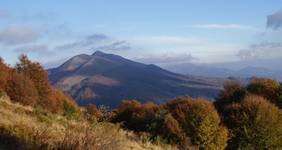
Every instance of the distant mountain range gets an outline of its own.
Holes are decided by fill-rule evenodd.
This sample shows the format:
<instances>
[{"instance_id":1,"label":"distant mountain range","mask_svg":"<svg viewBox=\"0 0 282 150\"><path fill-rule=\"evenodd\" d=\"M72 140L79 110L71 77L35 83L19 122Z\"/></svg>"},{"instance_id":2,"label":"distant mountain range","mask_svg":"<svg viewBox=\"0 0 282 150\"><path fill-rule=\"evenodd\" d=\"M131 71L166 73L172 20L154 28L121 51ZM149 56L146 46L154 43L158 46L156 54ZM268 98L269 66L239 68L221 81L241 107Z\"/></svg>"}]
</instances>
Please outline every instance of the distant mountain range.
<instances>
[{"instance_id":1,"label":"distant mountain range","mask_svg":"<svg viewBox=\"0 0 282 150\"><path fill-rule=\"evenodd\" d=\"M164 102L173 97L183 95L188 95L194 97L202 96L203 97L214 98L220 89L222 84L222 80L215 78L210 78L195 76L188 76L175 73L165 70L155 65L147 65L129 60L117 55L107 54L97 50L93 55L88 55L84 54L75 56L67 61L59 67L48 70L49 74L49 78L52 84L73 96L80 105L86 105L90 103L93 103L97 105L106 105L113 108L118 106L122 100L129 99L136 99L142 102L151 101L158 103Z\"/></svg>"},{"instance_id":2,"label":"distant mountain range","mask_svg":"<svg viewBox=\"0 0 282 150\"><path fill-rule=\"evenodd\" d=\"M277 80L282 81L282 70L268 69L270 68L260 67L254 67L250 66L235 70L222 67L218 67L215 65L192 64L190 63L184 63L182 64L178 64L167 66L164 68L173 72L182 74L187 75L203 76L212 77L226 78L230 77L247 78L255 77L268 78L276 79Z\"/></svg>"}]
</instances>

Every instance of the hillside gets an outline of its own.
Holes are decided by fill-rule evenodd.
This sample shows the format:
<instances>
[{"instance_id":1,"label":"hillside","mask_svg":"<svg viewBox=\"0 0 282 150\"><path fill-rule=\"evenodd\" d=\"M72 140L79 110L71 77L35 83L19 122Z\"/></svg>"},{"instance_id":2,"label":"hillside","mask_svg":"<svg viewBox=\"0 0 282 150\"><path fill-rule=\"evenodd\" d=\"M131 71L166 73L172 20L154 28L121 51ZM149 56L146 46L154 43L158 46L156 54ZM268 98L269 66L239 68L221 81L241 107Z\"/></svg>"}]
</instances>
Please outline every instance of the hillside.
<instances>
[{"instance_id":1,"label":"hillside","mask_svg":"<svg viewBox=\"0 0 282 150\"><path fill-rule=\"evenodd\" d=\"M143 143L131 132L123 130L117 125L105 122L103 123L90 124L89 122L81 120L70 120L63 116L56 114L52 114L29 106L25 106L11 102L8 97L0 96L0 149L22 149L20 150L29 149L61 149L94 150L94 149L105 150L113 149L120 150L141 150L145 149L160 150L165 149L160 146L153 145L149 143ZM166 149L176 149L165 145Z\"/></svg>"},{"instance_id":2,"label":"hillside","mask_svg":"<svg viewBox=\"0 0 282 150\"><path fill-rule=\"evenodd\" d=\"M214 98L220 89L220 82L216 79L193 76L186 76L170 72L155 65L147 65L129 60L117 55L103 53L103 52L98 51L91 55L86 55L84 54L75 56L57 68L51 69L49 71L49 79L53 85L71 94L80 105L85 105L89 103L93 103L99 105L103 104L113 107L118 106L123 99L137 99L142 102L149 101L160 103L164 102L170 98L181 95L188 95L193 97L204 96L202 97Z\"/></svg>"}]
</instances>

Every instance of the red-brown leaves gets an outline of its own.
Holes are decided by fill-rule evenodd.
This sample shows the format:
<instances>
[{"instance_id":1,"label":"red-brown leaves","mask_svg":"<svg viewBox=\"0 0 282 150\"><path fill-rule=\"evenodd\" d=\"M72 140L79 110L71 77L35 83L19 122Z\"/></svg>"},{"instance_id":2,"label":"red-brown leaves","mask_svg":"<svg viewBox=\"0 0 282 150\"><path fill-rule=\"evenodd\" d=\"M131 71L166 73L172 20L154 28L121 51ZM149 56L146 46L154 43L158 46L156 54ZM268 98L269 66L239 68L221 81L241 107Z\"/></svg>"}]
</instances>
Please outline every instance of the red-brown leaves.
<instances>
[{"instance_id":1,"label":"red-brown leaves","mask_svg":"<svg viewBox=\"0 0 282 150\"><path fill-rule=\"evenodd\" d=\"M12 101L15 101L20 103L24 105L31 105L31 106L35 105L39 98L37 91L32 81L28 78L21 74L15 73L17 72L12 72L11 74L10 72L10 77L8 78L5 91Z\"/></svg>"}]
</instances>

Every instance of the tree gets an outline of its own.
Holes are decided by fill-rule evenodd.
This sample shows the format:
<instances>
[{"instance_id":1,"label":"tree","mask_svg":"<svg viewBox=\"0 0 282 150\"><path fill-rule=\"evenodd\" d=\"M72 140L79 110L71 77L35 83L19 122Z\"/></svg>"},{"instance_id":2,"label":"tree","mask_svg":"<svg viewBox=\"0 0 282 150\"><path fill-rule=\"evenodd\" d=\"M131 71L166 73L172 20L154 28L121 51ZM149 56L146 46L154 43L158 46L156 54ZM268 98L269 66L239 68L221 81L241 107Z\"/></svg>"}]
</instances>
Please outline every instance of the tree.
<instances>
[{"instance_id":1,"label":"tree","mask_svg":"<svg viewBox=\"0 0 282 150\"><path fill-rule=\"evenodd\" d=\"M180 97L171 101L166 104L166 108L170 111L172 115L179 123L186 135L191 139L192 143L198 145L200 149L223 149L227 146L228 134L228 130L221 125L220 118L217 112L212 103L207 100L203 99L193 99L189 97Z\"/></svg>"},{"instance_id":2,"label":"tree","mask_svg":"<svg viewBox=\"0 0 282 150\"><path fill-rule=\"evenodd\" d=\"M240 103L234 104L230 104L226 109L226 115L225 120L226 124L230 130L231 134L231 138L229 142L228 149L248 149L252 150L261 149L282 149L282 120L281 111L274 105L269 102L265 98L257 96L248 96Z\"/></svg>"},{"instance_id":3,"label":"tree","mask_svg":"<svg viewBox=\"0 0 282 150\"><path fill-rule=\"evenodd\" d=\"M10 76L7 81L6 89L5 90L12 101L18 102L24 105L31 105L31 106L35 105L39 97L36 89L32 81L28 78L21 74L17 74L16 72L12 72L10 75Z\"/></svg>"},{"instance_id":4,"label":"tree","mask_svg":"<svg viewBox=\"0 0 282 150\"><path fill-rule=\"evenodd\" d=\"M26 55L21 55L19 58L20 63L17 63L15 68L18 73L22 74L27 77L33 82L35 87L36 87L40 100L39 104L43 106L50 104L48 102L48 101L51 91L51 86L49 83L48 78L48 74L40 64L35 62L31 62Z\"/></svg>"},{"instance_id":5,"label":"tree","mask_svg":"<svg viewBox=\"0 0 282 150\"><path fill-rule=\"evenodd\" d=\"M2 58L0 58L0 92L3 92L5 89L6 85L9 75L10 70L11 70L4 62Z\"/></svg>"}]
</instances>

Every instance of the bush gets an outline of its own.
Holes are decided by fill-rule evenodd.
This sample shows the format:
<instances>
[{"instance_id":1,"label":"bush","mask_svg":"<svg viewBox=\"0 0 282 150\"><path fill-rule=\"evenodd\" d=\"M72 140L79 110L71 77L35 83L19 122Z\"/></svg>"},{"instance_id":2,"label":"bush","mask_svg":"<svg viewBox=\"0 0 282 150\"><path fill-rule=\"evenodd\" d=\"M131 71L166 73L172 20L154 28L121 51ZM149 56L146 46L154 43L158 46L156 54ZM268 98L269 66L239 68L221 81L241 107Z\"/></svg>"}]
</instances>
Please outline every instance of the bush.
<instances>
[{"instance_id":1,"label":"bush","mask_svg":"<svg viewBox=\"0 0 282 150\"><path fill-rule=\"evenodd\" d=\"M79 111L75 104L69 101L65 100L64 102L63 100L64 115L65 116L69 119L78 119L79 115Z\"/></svg>"},{"instance_id":2,"label":"bush","mask_svg":"<svg viewBox=\"0 0 282 150\"><path fill-rule=\"evenodd\" d=\"M119 108L117 109L116 114L113 119L113 122L122 122L125 127L131 130L138 131L145 131L147 130L147 126L146 125L150 123L152 119L153 115L156 111L158 107L158 106L152 103L145 104L143 105L137 101L135 100L126 100L128 101L123 101Z\"/></svg>"},{"instance_id":3,"label":"bush","mask_svg":"<svg viewBox=\"0 0 282 150\"><path fill-rule=\"evenodd\" d=\"M173 116L179 123L186 135L191 139L192 143L198 145L200 149L224 149L227 145L228 136L228 132L226 128L221 125L220 118L217 112L212 103L204 99L197 99L195 100L189 97L180 97L171 101L166 104L166 108L170 111Z\"/></svg>"},{"instance_id":4,"label":"bush","mask_svg":"<svg viewBox=\"0 0 282 150\"><path fill-rule=\"evenodd\" d=\"M282 108L282 92L280 84L277 81L269 79L255 79L250 82L251 83L247 86L247 90L251 93L253 94L262 96L267 99L271 102L276 105L280 108Z\"/></svg>"},{"instance_id":5,"label":"bush","mask_svg":"<svg viewBox=\"0 0 282 150\"><path fill-rule=\"evenodd\" d=\"M30 105L32 106L36 104L36 102L39 98L37 91L32 81L21 74L16 74L18 73L14 72L12 73L11 73L9 78L7 82L6 89L5 89L7 94L10 98L13 101L18 102L24 105Z\"/></svg>"},{"instance_id":6,"label":"bush","mask_svg":"<svg viewBox=\"0 0 282 150\"><path fill-rule=\"evenodd\" d=\"M242 86L239 82L233 81L226 81L224 84L224 89L220 92L218 97L215 103L214 103L218 111L223 115L224 115L224 107L227 105L234 103L238 103L242 101L248 94L248 92L243 85Z\"/></svg>"},{"instance_id":7,"label":"bush","mask_svg":"<svg viewBox=\"0 0 282 150\"><path fill-rule=\"evenodd\" d=\"M85 110L86 108L85 115L86 119L90 121L97 121L102 117L102 113L100 112L96 106L96 105L91 104L85 107Z\"/></svg>"},{"instance_id":8,"label":"bush","mask_svg":"<svg viewBox=\"0 0 282 150\"><path fill-rule=\"evenodd\" d=\"M277 107L270 103L265 99L261 97L257 96L250 96L246 98L242 102L238 104L234 104L227 106L226 110L226 116L225 121L227 125L231 132L232 138L230 139L228 149L250 149L254 150L259 149L282 149L282 120L281 111Z\"/></svg>"},{"instance_id":9,"label":"bush","mask_svg":"<svg viewBox=\"0 0 282 150\"><path fill-rule=\"evenodd\" d=\"M164 108L153 103L148 103L142 104L135 100L127 100L129 101L124 101L116 111L112 121L116 123L122 123L125 128L141 133L144 132L150 133L150 140L155 142L159 142L161 141L167 143L180 143L182 139L182 131L178 123Z\"/></svg>"}]
</instances>

